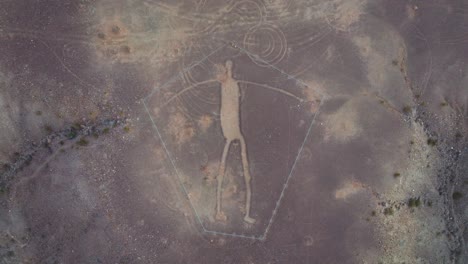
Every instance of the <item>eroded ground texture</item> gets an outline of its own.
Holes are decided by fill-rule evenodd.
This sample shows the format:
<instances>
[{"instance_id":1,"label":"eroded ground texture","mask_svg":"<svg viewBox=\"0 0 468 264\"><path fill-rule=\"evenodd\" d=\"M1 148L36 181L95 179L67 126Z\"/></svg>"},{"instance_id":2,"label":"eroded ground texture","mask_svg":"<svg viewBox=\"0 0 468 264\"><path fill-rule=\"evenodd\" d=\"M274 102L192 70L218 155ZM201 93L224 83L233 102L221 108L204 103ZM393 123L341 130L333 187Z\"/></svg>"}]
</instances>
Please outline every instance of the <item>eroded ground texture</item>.
<instances>
[{"instance_id":1,"label":"eroded ground texture","mask_svg":"<svg viewBox=\"0 0 468 264\"><path fill-rule=\"evenodd\" d=\"M0 263L396 263L468 263L468 132L468 2L452 0L408 1L400 0L199 0L190 1L144 0L0 0Z\"/></svg>"}]
</instances>

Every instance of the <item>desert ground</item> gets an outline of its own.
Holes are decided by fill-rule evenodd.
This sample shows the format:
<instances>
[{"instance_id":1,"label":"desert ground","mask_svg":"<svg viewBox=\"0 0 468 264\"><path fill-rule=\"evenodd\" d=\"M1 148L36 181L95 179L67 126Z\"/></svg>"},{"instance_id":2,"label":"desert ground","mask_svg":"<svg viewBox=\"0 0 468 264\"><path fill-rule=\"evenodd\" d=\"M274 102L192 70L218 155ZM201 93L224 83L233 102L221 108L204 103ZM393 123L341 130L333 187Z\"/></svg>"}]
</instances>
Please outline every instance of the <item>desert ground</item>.
<instances>
[{"instance_id":1,"label":"desert ground","mask_svg":"<svg viewBox=\"0 0 468 264\"><path fill-rule=\"evenodd\" d=\"M415 1L407 0L198 0L194 1L144 0L0 0L0 263L298 263L468 263L468 209L468 3L452 0Z\"/></svg>"}]
</instances>

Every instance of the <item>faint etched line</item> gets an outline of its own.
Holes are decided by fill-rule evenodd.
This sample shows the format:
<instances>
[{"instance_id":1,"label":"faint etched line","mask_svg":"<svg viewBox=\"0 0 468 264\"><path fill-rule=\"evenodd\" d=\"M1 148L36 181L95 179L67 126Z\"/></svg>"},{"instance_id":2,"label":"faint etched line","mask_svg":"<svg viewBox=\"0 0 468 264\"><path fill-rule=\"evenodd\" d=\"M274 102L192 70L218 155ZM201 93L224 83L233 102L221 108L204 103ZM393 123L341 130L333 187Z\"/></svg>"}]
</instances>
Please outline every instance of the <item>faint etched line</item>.
<instances>
[{"instance_id":1,"label":"faint etched line","mask_svg":"<svg viewBox=\"0 0 468 264\"><path fill-rule=\"evenodd\" d=\"M327 97L319 91L317 91L321 96L319 107L312 120L307 132L292 166L291 170L287 178L275 207L269 220L266 228L262 236L247 236L242 234L219 232L217 231L207 230L204 226L198 213L190 200L186 189L181 179L178 171L168 149L167 148L163 139L148 109L145 102L156 90L166 86L181 75L186 71L189 70L199 64L218 51L230 44L231 47L238 49L245 53L254 60L260 60L261 62L266 64L273 69L288 77L287 79L291 79L307 87L307 84L302 81L260 58L258 55L251 53L244 49L237 46L231 42L224 42L228 44L223 45L200 60L185 68L160 87L153 90L150 95L146 96L143 101L146 110L150 118L154 128L155 128L166 152L176 172L177 177L188 200L192 209L194 212L198 221L202 227L203 232L214 235L219 235L250 239L264 241L273 223L284 195L294 171L296 164L299 159L306 142L308 139L316 119L320 112L322 106Z\"/></svg>"},{"instance_id":2,"label":"faint etched line","mask_svg":"<svg viewBox=\"0 0 468 264\"><path fill-rule=\"evenodd\" d=\"M290 180L292 176L296 165L300 157L302 151L309 136L316 119L317 116L319 115L320 111L322 105L325 100L322 98L317 111L314 116L309 127L303 142L300 147L298 151L298 153L291 168L291 170L284 185L279 198L273 211L273 213L271 217L263 235L264 240L265 239L272 224L276 215L284 195L285 191L287 188Z\"/></svg>"},{"instance_id":3,"label":"faint etched line","mask_svg":"<svg viewBox=\"0 0 468 264\"><path fill-rule=\"evenodd\" d=\"M194 67L198 65L204 61L209 57L217 52L226 46L225 44L217 48L213 51L208 54L201 59L191 64L185 68L182 69L178 74L171 78L165 83L162 86L154 88L149 95L144 98L145 100L150 97L158 90L164 87L165 87L176 79L180 76L184 77L183 76L182 74L190 70Z\"/></svg>"},{"instance_id":4,"label":"faint etched line","mask_svg":"<svg viewBox=\"0 0 468 264\"><path fill-rule=\"evenodd\" d=\"M260 237L243 235L244 234L229 233L214 231L208 230L204 230L205 233L216 235L228 236L241 238L245 238L255 240L263 240L261 236Z\"/></svg>"},{"instance_id":5,"label":"faint etched line","mask_svg":"<svg viewBox=\"0 0 468 264\"><path fill-rule=\"evenodd\" d=\"M241 47L235 44L231 44L231 47L233 47L242 51L247 54L250 58L254 60L258 60L272 68L276 70L287 77L288 81L290 79L294 80L303 85L307 87L309 86L303 81L290 74L289 74L275 66L268 62L262 59L259 55L252 53ZM317 90L316 92L323 98L325 98L325 93L324 95L321 91ZM231 42L229 43L233 43L235 42Z\"/></svg>"},{"instance_id":6,"label":"faint etched line","mask_svg":"<svg viewBox=\"0 0 468 264\"><path fill-rule=\"evenodd\" d=\"M153 126L157 133L165 151L176 173L178 180L182 187L184 193L189 202L190 205L196 216L197 220L203 229L203 231L207 231L206 230L204 226L198 213L191 202L186 189L180 177L179 171L178 170L169 151L168 150L164 140L161 135L157 126L154 121L144 100L143 99L143 104L149 116Z\"/></svg>"}]
</instances>

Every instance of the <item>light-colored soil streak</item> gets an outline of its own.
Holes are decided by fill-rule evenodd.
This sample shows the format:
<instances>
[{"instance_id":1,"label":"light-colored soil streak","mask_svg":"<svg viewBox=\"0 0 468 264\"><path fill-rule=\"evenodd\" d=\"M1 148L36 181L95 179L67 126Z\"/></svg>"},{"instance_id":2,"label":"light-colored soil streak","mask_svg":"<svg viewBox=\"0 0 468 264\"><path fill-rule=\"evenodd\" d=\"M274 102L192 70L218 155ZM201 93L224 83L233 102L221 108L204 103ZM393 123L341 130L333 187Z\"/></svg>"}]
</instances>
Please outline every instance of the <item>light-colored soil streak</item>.
<instances>
[{"instance_id":1,"label":"light-colored soil streak","mask_svg":"<svg viewBox=\"0 0 468 264\"><path fill-rule=\"evenodd\" d=\"M234 140L239 140L241 147L241 155L243 170L245 181L246 193L245 212L244 221L251 224L255 223L254 219L250 217L251 197L251 178L248 158L247 155L247 145L240 129L240 89L238 83L233 78L232 71L233 65L232 61L226 61L225 76L220 76L219 80L221 83L221 106L220 117L222 133L225 138L225 144L220 163L219 169L217 191L217 199L216 214L218 219L222 216L221 209L221 201L222 187L226 164L227 155L231 144Z\"/></svg>"},{"instance_id":2,"label":"light-colored soil streak","mask_svg":"<svg viewBox=\"0 0 468 264\"><path fill-rule=\"evenodd\" d=\"M5 0L0 7L0 136L2 171L0 201L1 215L11 219L8 229L0 216L0 228L5 230L0 241L0 259L6 263L321 263L456 263L466 251L466 244L459 234L466 232L466 182L448 173L457 166L457 155L466 149L467 84L464 27L468 8L461 2L415 3L361 0L181 1L118 0L51 1L46 5ZM193 168L204 178L188 192L189 199L201 205L201 214L212 220L229 218L222 209L238 207L245 220L244 230L261 226L251 216L271 201L251 199L252 191L258 194L268 191L268 183L260 186L253 180L257 176L255 158L251 152L255 144L245 140L240 118L250 114L241 112L243 89L264 88L310 106L310 113L317 112L319 92L330 98L322 105L315 134L306 142L296 176L291 181L266 242L251 244L237 238L208 235L200 230L177 182L173 180L161 142L154 143L151 125L144 122L115 134L114 140L74 149L74 153L85 155L80 166L74 166L73 155L61 152L66 146L52 140L52 153L40 140L51 131L65 131L69 124L86 120L102 120L129 110L135 119L142 118L141 99L178 72L185 69L225 43L235 43L243 50L259 55L250 57L259 69L272 66L304 81L309 86L299 95L275 87L276 80L261 81L243 80L232 75L236 65L222 62L218 76L201 79L197 68L183 74L183 89L178 92L168 90L155 114L165 107L169 108L164 131L182 151L188 146L202 157L205 150L194 139L222 131L224 151L204 160L202 166ZM197 117L168 104L190 100L192 88L217 89L203 100L220 102L220 117L207 112ZM242 167L243 179L238 176L240 169L230 168L229 150L234 142L240 151L238 162ZM45 158L26 167L35 148L41 148ZM30 146L30 142L41 142L24 153L20 149ZM9 214L8 199L16 204ZM351 150L338 160L342 150ZM18 182L12 189L2 187ZM98 207L92 197L100 197ZM358 225L360 233L350 231ZM25 177L16 181L15 174Z\"/></svg>"}]
</instances>

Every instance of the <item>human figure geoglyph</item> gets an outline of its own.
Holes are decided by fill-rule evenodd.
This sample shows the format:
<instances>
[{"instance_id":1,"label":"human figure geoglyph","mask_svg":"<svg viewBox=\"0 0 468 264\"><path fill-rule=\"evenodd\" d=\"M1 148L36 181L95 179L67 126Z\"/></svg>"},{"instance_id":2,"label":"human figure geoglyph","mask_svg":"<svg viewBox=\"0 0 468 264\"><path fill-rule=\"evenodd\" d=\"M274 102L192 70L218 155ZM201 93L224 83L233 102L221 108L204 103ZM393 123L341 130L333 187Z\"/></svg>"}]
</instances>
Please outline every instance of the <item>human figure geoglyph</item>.
<instances>
[{"instance_id":1,"label":"human figure geoglyph","mask_svg":"<svg viewBox=\"0 0 468 264\"><path fill-rule=\"evenodd\" d=\"M225 143L219 167L219 171L217 179L216 219L223 219L224 217L221 210L221 205L222 185L225 172L225 168L227 156L231 143L235 140L240 141L241 151L241 157L246 190L245 212L244 221L252 224L256 221L250 217L251 193L251 178L248 159L247 156L247 148L244 137L240 128L240 91L238 83L236 81L232 76L232 61L228 60L225 65L226 73L220 75L219 81L221 82L221 94L220 119L222 132L225 139Z\"/></svg>"},{"instance_id":2,"label":"human figure geoglyph","mask_svg":"<svg viewBox=\"0 0 468 264\"><path fill-rule=\"evenodd\" d=\"M183 89L167 100L161 107L163 107L169 103L174 99L189 90L197 87L203 84L213 83L217 83L221 84L220 120L222 133L225 139L225 143L220 162L217 179L216 204L216 211L215 218L218 220L225 220L226 216L222 211L221 201L223 187L222 188L226 167L226 162L230 146L235 141L239 141L241 149L241 157L246 191L245 204L245 210L244 221L250 224L256 223L254 219L250 216L251 200L252 195L251 184L252 177L251 177L247 152L247 145L240 126L240 90L239 83L249 84L268 89L278 92L293 98L301 102L305 100L291 93L281 89L264 84L242 80L234 79L233 74L233 61L227 60L222 68L221 73L216 76L216 79L205 80Z\"/></svg>"}]
</instances>

